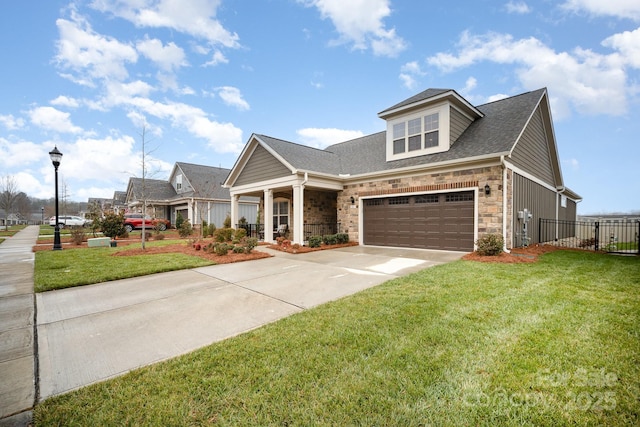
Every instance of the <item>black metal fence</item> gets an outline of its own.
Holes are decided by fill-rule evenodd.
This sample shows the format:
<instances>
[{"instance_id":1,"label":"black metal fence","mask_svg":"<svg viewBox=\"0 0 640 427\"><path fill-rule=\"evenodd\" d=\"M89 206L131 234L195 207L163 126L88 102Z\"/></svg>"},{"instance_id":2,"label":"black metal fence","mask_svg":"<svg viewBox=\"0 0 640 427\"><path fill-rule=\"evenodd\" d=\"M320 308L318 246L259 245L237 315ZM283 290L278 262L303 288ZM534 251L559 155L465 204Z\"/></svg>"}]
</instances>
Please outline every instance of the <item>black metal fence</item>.
<instances>
[{"instance_id":1,"label":"black metal fence","mask_svg":"<svg viewBox=\"0 0 640 427\"><path fill-rule=\"evenodd\" d=\"M540 243L564 247L615 253L640 254L640 220L615 220L577 221L546 219L540 218L538 232Z\"/></svg>"},{"instance_id":2,"label":"black metal fence","mask_svg":"<svg viewBox=\"0 0 640 427\"><path fill-rule=\"evenodd\" d=\"M241 224L237 224L236 227L238 229L242 228L246 230L246 235L249 237L256 238L259 240L264 240L264 224L255 224L243 223Z\"/></svg>"}]
</instances>

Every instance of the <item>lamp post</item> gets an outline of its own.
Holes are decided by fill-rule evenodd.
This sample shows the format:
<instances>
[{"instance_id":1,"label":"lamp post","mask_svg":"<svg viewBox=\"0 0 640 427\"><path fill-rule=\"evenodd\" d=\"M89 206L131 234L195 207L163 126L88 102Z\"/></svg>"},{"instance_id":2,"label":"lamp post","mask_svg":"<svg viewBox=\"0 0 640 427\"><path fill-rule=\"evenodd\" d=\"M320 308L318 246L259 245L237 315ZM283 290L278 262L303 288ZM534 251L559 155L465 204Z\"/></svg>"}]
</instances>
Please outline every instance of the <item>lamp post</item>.
<instances>
[{"instance_id":1,"label":"lamp post","mask_svg":"<svg viewBox=\"0 0 640 427\"><path fill-rule=\"evenodd\" d=\"M41 207L41 225L45 224L44 223L44 207Z\"/></svg>"},{"instance_id":2,"label":"lamp post","mask_svg":"<svg viewBox=\"0 0 640 427\"><path fill-rule=\"evenodd\" d=\"M58 168L61 162L62 154L57 148L56 145L53 150L49 154L53 165L55 170L55 215L56 221L54 231L54 241L53 250L62 250L61 242L60 237L59 218L58 197Z\"/></svg>"}]
</instances>

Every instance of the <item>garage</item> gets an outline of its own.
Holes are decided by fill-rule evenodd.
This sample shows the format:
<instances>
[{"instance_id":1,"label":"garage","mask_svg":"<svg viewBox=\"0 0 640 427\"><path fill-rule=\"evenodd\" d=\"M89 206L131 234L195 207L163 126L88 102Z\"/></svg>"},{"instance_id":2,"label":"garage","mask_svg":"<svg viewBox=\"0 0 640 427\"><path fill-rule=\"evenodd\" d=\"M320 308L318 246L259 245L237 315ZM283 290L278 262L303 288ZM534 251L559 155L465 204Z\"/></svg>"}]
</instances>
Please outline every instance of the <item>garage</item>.
<instances>
[{"instance_id":1,"label":"garage","mask_svg":"<svg viewBox=\"0 0 640 427\"><path fill-rule=\"evenodd\" d=\"M463 251L472 251L474 244L474 191L469 191L447 193L389 197L363 200L363 244L368 245Z\"/></svg>"}]
</instances>

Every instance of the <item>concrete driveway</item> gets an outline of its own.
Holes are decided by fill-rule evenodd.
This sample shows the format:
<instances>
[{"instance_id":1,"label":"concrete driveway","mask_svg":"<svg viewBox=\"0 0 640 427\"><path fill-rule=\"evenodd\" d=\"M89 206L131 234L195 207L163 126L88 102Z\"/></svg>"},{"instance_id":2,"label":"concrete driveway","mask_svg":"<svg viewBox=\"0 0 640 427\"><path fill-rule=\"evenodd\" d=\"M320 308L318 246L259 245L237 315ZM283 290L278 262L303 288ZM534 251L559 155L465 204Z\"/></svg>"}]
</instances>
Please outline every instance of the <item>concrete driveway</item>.
<instances>
[{"instance_id":1,"label":"concrete driveway","mask_svg":"<svg viewBox=\"0 0 640 427\"><path fill-rule=\"evenodd\" d=\"M272 251L275 257L242 263L226 264L173 272L37 294L40 395L42 399L123 374L133 369L183 354L323 303L349 295L399 276L460 258L464 253L456 252L410 250L356 246L347 248L293 255Z\"/></svg>"}]
</instances>

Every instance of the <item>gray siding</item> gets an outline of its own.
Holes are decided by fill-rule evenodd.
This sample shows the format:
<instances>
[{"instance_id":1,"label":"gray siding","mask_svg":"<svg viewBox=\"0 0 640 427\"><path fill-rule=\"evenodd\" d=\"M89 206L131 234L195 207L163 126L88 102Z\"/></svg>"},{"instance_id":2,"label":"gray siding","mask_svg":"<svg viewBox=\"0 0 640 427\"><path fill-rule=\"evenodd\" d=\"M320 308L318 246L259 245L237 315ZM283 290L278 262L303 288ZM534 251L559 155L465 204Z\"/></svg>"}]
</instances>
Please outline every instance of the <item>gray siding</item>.
<instances>
[{"instance_id":1,"label":"gray siding","mask_svg":"<svg viewBox=\"0 0 640 427\"><path fill-rule=\"evenodd\" d=\"M465 116L460 112L456 109L450 107L450 145L453 145L459 137L467 128L471 124L472 120Z\"/></svg>"},{"instance_id":2,"label":"gray siding","mask_svg":"<svg viewBox=\"0 0 640 427\"><path fill-rule=\"evenodd\" d=\"M511 158L514 164L520 168L530 173L541 180L551 185L555 186L553 170L549 151L549 147L539 106L534 113L528 125L525 129L521 137L512 153Z\"/></svg>"},{"instance_id":3,"label":"gray siding","mask_svg":"<svg viewBox=\"0 0 640 427\"><path fill-rule=\"evenodd\" d=\"M556 219L556 201L557 193L513 172L513 247L519 247L523 246L522 233L522 221L518 219L518 212L526 209L532 214L532 218L528 224L528 230L529 244L539 243L538 226L540 218L551 219Z\"/></svg>"},{"instance_id":4,"label":"gray siding","mask_svg":"<svg viewBox=\"0 0 640 427\"><path fill-rule=\"evenodd\" d=\"M233 186L248 184L291 175L291 171L284 165L270 154L266 149L259 145L254 151L250 158L235 182Z\"/></svg>"}]
</instances>

